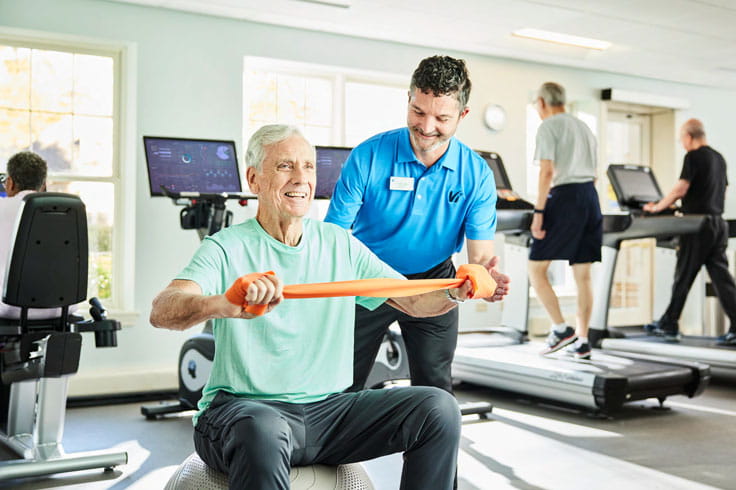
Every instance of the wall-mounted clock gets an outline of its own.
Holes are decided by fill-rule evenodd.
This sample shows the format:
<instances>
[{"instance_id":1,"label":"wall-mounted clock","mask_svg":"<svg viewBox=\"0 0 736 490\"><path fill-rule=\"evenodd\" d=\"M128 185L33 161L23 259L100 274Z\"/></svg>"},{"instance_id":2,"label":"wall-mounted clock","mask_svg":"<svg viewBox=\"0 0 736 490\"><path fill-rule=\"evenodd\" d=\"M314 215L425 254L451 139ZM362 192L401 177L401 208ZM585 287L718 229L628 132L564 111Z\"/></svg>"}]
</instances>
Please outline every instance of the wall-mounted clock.
<instances>
[{"instance_id":1,"label":"wall-mounted clock","mask_svg":"<svg viewBox=\"0 0 736 490\"><path fill-rule=\"evenodd\" d=\"M488 129L494 132L498 132L504 129L506 122L506 113L502 106L492 103L487 105L483 115L485 124Z\"/></svg>"}]
</instances>

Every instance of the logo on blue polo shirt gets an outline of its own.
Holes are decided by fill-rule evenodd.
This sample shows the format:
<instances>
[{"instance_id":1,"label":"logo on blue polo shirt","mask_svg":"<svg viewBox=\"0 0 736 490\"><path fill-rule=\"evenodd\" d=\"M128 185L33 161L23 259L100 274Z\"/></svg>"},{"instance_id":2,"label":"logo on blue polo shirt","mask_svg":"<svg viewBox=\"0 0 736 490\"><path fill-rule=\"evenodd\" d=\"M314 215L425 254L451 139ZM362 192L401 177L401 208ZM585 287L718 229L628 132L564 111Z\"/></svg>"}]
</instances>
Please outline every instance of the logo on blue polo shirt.
<instances>
[{"instance_id":1,"label":"logo on blue polo shirt","mask_svg":"<svg viewBox=\"0 0 736 490\"><path fill-rule=\"evenodd\" d=\"M459 201L463 194L464 193L460 190L456 190L454 191L450 190L448 196L448 201L452 203L455 203Z\"/></svg>"}]
</instances>

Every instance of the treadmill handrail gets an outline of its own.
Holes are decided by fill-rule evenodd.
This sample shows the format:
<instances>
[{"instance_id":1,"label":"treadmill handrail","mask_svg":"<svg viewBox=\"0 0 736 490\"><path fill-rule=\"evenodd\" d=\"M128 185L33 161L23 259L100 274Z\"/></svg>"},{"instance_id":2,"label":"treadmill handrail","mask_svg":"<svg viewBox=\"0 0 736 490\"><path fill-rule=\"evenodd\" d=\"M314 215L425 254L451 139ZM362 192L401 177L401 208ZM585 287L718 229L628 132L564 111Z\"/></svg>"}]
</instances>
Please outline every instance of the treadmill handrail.
<instances>
[{"instance_id":1,"label":"treadmill handrail","mask_svg":"<svg viewBox=\"0 0 736 490\"><path fill-rule=\"evenodd\" d=\"M680 216L668 215L658 216L631 216L628 227L609 233L604 233L603 245L618 249L624 240L628 240L642 238L660 238L698 233L705 222L706 215L684 215Z\"/></svg>"}]
</instances>

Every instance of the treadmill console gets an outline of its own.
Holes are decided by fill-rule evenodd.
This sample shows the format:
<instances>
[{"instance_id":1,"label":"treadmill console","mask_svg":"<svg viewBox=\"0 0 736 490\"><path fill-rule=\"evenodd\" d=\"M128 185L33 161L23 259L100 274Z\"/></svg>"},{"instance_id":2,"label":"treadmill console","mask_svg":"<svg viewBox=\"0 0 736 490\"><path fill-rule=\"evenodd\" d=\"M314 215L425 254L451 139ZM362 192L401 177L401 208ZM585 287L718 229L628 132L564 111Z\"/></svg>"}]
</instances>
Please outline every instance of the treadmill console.
<instances>
[{"instance_id":1,"label":"treadmill console","mask_svg":"<svg viewBox=\"0 0 736 490\"><path fill-rule=\"evenodd\" d=\"M612 185L618 201L623 210L640 211L646 203L659 201L663 196L654 175L649 167L636 165L620 164L611 164L607 170L607 175Z\"/></svg>"},{"instance_id":2,"label":"treadmill console","mask_svg":"<svg viewBox=\"0 0 736 490\"><path fill-rule=\"evenodd\" d=\"M660 189L651 169L647 167L635 165L610 165L607 174L614 189L617 199L623 209L630 213L616 219L604 220L604 245L617 248L623 240L643 238L655 238L659 239L699 232L704 220L702 215L692 215L682 216L675 207L656 214L644 213L642 209L645 203L661 200L662 196Z\"/></svg>"},{"instance_id":3,"label":"treadmill console","mask_svg":"<svg viewBox=\"0 0 736 490\"><path fill-rule=\"evenodd\" d=\"M524 200L513 190L501 158L496 152L475 151L486 161L493 173L498 197L497 202L497 209L502 210L511 210L515 209L522 210L532 210L534 206L529 202Z\"/></svg>"}]
</instances>

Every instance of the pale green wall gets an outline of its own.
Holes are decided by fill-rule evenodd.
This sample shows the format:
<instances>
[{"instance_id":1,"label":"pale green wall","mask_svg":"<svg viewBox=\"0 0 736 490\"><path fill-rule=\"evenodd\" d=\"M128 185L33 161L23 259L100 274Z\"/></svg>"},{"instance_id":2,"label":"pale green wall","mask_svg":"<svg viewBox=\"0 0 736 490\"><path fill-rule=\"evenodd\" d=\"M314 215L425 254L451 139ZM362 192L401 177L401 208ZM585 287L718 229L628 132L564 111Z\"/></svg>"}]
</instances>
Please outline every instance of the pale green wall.
<instances>
[{"instance_id":1,"label":"pale green wall","mask_svg":"<svg viewBox=\"0 0 736 490\"><path fill-rule=\"evenodd\" d=\"M301 30L109 2L84 0L0 0L0 26L67 36L71 35L135 43L137 55L137 113L136 158L122 163L136 169L135 307L141 316L137 325L120 333L119 348L100 352L86 348L73 393L85 392L84 378L96 375L110 375L109 391L129 391L131 386L142 389L173 386L179 347L189 334L155 330L147 322L151 300L189 259L197 244L196 234L178 229L178 209L165 200L149 198L141 141L141 135L184 136L241 140L241 90L243 55L251 55L395 73L408 76L419 60L440 50ZM566 85L570 99L587 103L596 100L600 88L613 87L690 99L693 107L678 117L700 116L705 122L712 145L736 165L736 138L731 137L730 115L736 108L735 92L612 74L502 59L449 51L449 55L460 56L468 61L474 86L471 102L472 111L459 130L458 136L472 147L497 151L503 156L516 189L525 189L525 105L538 84L551 79ZM481 124L481 108L488 102L501 103L510 117L506 130L492 136ZM728 200L729 214L736 215L736 202ZM732 165L731 182L736 181Z\"/></svg>"}]
</instances>

